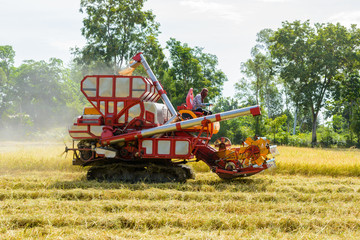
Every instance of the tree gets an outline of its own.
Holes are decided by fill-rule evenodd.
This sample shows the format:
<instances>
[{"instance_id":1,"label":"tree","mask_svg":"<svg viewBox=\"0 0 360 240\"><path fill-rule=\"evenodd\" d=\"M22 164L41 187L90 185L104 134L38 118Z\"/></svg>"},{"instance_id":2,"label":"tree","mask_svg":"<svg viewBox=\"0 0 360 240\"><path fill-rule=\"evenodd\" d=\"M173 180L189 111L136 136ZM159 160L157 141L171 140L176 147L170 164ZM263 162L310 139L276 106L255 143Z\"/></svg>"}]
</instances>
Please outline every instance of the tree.
<instances>
[{"instance_id":1,"label":"tree","mask_svg":"<svg viewBox=\"0 0 360 240\"><path fill-rule=\"evenodd\" d=\"M227 82L227 78L223 71L217 69L218 64L218 60L216 56L212 54L203 52L204 49L199 47L195 47L194 50L194 55L196 59L198 59L200 66L201 66L203 78L206 79L205 84L210 86L209 87L209 92L211 89L211 93L209 93L209 98L213 98L217 96L220 96L223 89L223 85L226 80Z\"/></svg>"},{"instance_id":2,"label":"tree","mask_svg":"<svg viewBox=\"0 0 360 240\"><path fill-rule=\"evenodd\" d=\"M160 79L164 78L165 73L168 69L169 68L169 64L167 60L165 59L165 55L161 46L158 40L155 36L148 36L145 43L144 44L143 51L147 61L150 67L156 76ZM137 67L134 73L136 76L137 74L142 75L147 75L147 74L144 68L140 67Z\"/></svg>"},{"instance_id":3,"label":"tree","mask_svg":"<svg viewBox=\"0 0 360 240\"><path fill-rule=\"evenodd\" d=\"M27 60L18 68L13 72L13 77L9 83L11 87L7 97L11 105L7 110L8 121L12 121L16 127L18 123L16 121L23 121L25 118L27 123L31 123L35 129L43 129L47 127L54 127L54 125L59 123L63 124L64 120L69 120L67 113L69 110L66 105L67 101L72 101L66 93L68 90L65 83L67 74L60 59L51 58L49 62L41 61Z\"/></svg>"},{"instance_id":4,"label":"tree","mask_svg":"<svg viewBox=\"0 0 360 240\"><path fill-rule=\"evenodd\" d=\"M348 138L348 143L352 145L353 139L353 133L358 134L353 130L357 128L351 127L352 121L357 119L355 115L357 114L359 106L360 100L359 91L360 93L360 77L358 72L353 70L353 73L347 74L341 77L341 81L334 88L333 95L331 100L327 102L326 109L326 117L330 118L331 116L333 119L333 127L335 132L346 133Z\"/></svg>"},{"instance_id":5,"label":"tree","mask_svg":"<svg viewBox=\"0 0 360 240\"><path fill-rule=\"evenodd\" d=\"M1 67L0 68L0 120L1 120L3 112L5 111L5 106L6 106L4 102L4 98L6 95L5 84L7 80L5 72L3 71ZM0 125L1 127L1 123Z\"/></svg>"},{"instance_id":6,"label":"tree","mask_svg":"<svg viewBox=\"0 0 360 240\"><path fill-rule=\"evenodd\" d=\"M241 64L241 72L248 78L235 84L235 87L239 93L244 93L244 87L247 87L248 94L254 95L256 104L260 104L265 106L268 117L273 117L280 114L282 111L281 97L275 77L274 64L269 51L269 40L273 33L272 29L262 29L257 35L257 42L256 46L252 48L251 53L252 58Z\"/></svg>"},{"instance_id":7,"label":"tree","mask_svg":"<svg viewBox=\"0 0 360 240\"><path fill-rule=\"evenodd\" d=\"M10 91L8 82L10 78L10 75L13 69L14 59L15 55L15 51L13 50L12 46L6 45L4 46L0 46L0 119L2 119L4 113L7 109L8 106L11 105L8 101L7 96L9 89Z\"/></svg>"},{"instance_id":8,"label":"tree","mask_svg":"<svg viewBox=\"0 0 360 240\"><path fill-rule=\"evenodd\" d=\"M261 102L266 104L268 109L268 88L269 84L273 81L274 77L273 64L270 54L268 50L268 44L270 36L273 34L273 31L269 29L265 29L260 31L257 35L257 42L256 46L251 49L251 54L252 58L241 64L241 70L248 78L252 79L251 84L252 88L255 93L256 102L259 103Z\"/></svg>"},{"instance_id":9,"label":"tree","mask_svg":"<svg viewBox=\"0 0 360 240\"><path fill-rule=\"evenodd\" d=\"M354 108L354 114L352 115L351 124L350 126L352 131L356 134L357 138L357 145L360 146L360 109L359 104L355 110ZM359 101L358 104L360 103Z\"/></svg>"},{"instance_id":10,"label":"tree","mask_svg":"<svg viewBox=\"0 0 360 240\"><path fill-rule=\"evenodd\" d=\"M105 66L112 67L114 74L132 57L138 52L145 48L144 44L149 36L157 36L159 25L155 20L155 15L149 10L146 11L142 10L145 0L81 0L81 4L80 12L88 14L83 21L82 35L86 38L87 44L81 49L76 48L74 52L76 56L75 60L78 64Z\"/></svg>"},{"instance_id":11,"label":"tree","mask_svg":"<svg viewBox=\"0 0 360 240\"><path fill-rule=\"evenodd\" d=\"M252 48L251 53L252 58L241 64L241 72L245 75L246 79L244 78L235 84L235 87L237 91L237 96L245 97L247 102L250 103L250 101L255 102L252 104L260 104L266 109L267 117L274 117L282 112L281 96L275 80L275 74L273 61L268 50L268 46L270 37L273 33L273 31L269 29L264 29L257 34L257 42L256 46ZM257 117L255 120L255 135L262 135L263 131L261 129L263 128L262 123L263 117Z\"/></svg>"},{"instance_id":12,"label":"tree","mask_svg":"<svg viewBox=\"0 0 360 240\"><path fill-rule=\"evenodd\" d=\"M274 142L276 143L276 134L281 126L282 126L286 123L287 119L287 115L283 114L283 115L276 118L274 120L270 118L269 120L268 118L268 123L270 128L270 132L273 134L274 138Z\"/></svg>"},{"instance_id":13,"label":"tree","mask_svg":"<svg viewBox=\"0 0 360 240\"><path fill-rule=\"evenodd\" d=\"M13 67L14 62L15 52L12 47L13 46L6 45L4 46L0 46L0 67L3 71L5 74L7 79L9 79L12 65Z\"/></svg>"},{"instance_id":14,"label":"tree","mask_svg":"<svg viewBox=\"0 0 360 240\"><path fill-rule=\"evenodd\" d=\"M5 73L1 67L0 68L0 87L2 87L5 83L7 80L6 74Z\"/></svg>"},{"instance_id":15,"label":"tree","mask_svg":"<svg viewBox=\"0 0 360 240\"><path fill-rule=\"evenodd\" d=\"M218 61L216 56L208 53L204 53L202 48L197 47L193 48L189 47L187 43L183 44L172 37L167 43L167 48L170 53L170 60L171 66L169 69L167 78L163 83L174 105L179 105L185 102L186 96L189 89L193 88L195 94L200 93L202 88L209 88L208 100L212 100L221 93L223 84L227 79L227 78L223 72L217 68Z\"/></svg>"},{"instance_id":16,"label":"tree","mask_svg":"<svg viewBox=\"0 0 360 240\"><path fill-rule=\"evenodd\" d=\"M312 120L312 145L314 146L317 142L316 131L318 115L326 100L330 95L332 88L338 79L337 77L348 63L354 58L354 54L348 49L354 49L355 42L348 30L339 24L316 24L312 28L309 21L304 22L296 21L292 23L286 22L282 23L282 28L278 29L270 39L271 44L270 48L272 56L276 61L281 76L289 87L289 93L293 101L298 105L311 110Z\"/></svg>"},{"instance_id":17,"label":"tree","mask_svg":"<svg viewBox=\"0 0 360 240\"><path fill-rule=\"evenodd\" d=\"M343 110L343 114L347 119L348 125L350 129L350 140L352 141L353 136L352 133L356 134L358 138L358 145L360 145L360 141L359 136L360 136L359 117L360 108L359 106L360 102L360 98L359 94L360 90L360 77L358 72L354 72L345 78L340 88L341 94L341 100L336 102L340 103L340 105L344 107Z\"/></svg>"},{"instance_id":18,"label":"tree","mask_svg":"<svg viewBox=\"0 0 360 240\"><path fill-rule=\"evenodd\" d=\"M251 91L255 98L256 104L260 104L266 107L268 117L273 117L278 114L282 112L281 96L276 82L274 78L273 64L270 56L262 53L256 47L252 49L252 58L241 64L241 71L246 75L248 81L239 82L235 84L235 88L236 88L238 92L243 92L244 85L248 85Z\"/></svg>"},{"instance_id":19,"label":"tree","mask_svg":"<svg viewBox=\"0 0 360 240\"><path fill-rule=\"evenodd\" d=\"M248 60L244 63L241 64L241 70L246 76L250 78L255 78L251 82L252 88L255 94L256 103L259 104L260 102L264 102L263 95L264 97L264 90L266 83L266 82L269 78L269 70L270 70L266 56L259 52L257 48L256 47L252 49L251 54L253 58Z\"/></svg>"}]
</instances>

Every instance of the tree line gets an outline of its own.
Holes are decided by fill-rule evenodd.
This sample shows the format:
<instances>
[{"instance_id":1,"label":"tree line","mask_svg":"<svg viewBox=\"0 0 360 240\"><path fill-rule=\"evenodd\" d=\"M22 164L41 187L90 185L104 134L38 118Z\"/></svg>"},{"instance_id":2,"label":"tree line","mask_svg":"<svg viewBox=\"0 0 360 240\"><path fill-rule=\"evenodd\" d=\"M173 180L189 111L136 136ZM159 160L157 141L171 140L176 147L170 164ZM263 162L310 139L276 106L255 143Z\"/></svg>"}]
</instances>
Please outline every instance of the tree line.
<instances>
[{"instance_id":1,"label":"tree line","mask_svg":"<svg viewBox=\"0 0 360 240\"><path fill-rule=\"evenodd\" d=\"M283 143L289 143L290 134L295 135L311 132L311 146L319 144L317 133L321 131L321 141L323 145L329 146L334 144L348 146L354 145L356 138L358 146L360 144L359 99L360 86L359 73L359 39L360 30L354 25L347 28L338 23L317 24L311 25L309 21L302 22L298 21L290 22L282 22L282 27L276 30L264 29L258 33L257 44L252 50L252 58L242 64L242 71L248 79L252 80L250 88L255 101L261 103L266 111L268 119L275 119L283 114L286 124L282 127ZM242 93L241 85L237 84L237 89ZM259 126L257 131L261 132Z\"/></svg>"},{"instance_id":2,"label":"tree line","mask_svg":"<svg viewBox=\"0 0 360 240\"><path fill-rule=\"evenodd\" d=\"M86 40L85 46L81 48L76 47L72 48L73 62L66 67L60 59L53 58L48 61L26 60L18 67L14 67L15 51L11 46L0 46L0 129L22 129L21 136L27 135L32 136L34 132L70 124L72 118L80 113L87 102L79 90L79 83L85 74L116 74L127 65L132 56L141 51L145 53L148 62L166 90L174 106L184 103L189 88L194 88L194 92L198 94L204 86L209 89L208 101L215 103L214 112L220 112L260 103L263 114L259 117L245 117L222 122L219 135L227 136L235 143L239 144L249 136L266 136L276 143L303 146L352 146L360 143L360 118L359 95L360 88L359 69L359 29L354 25L348 28L338 24L312 24L308 21L283 22L282 27L276 30L264 29L258 33L256 45L251 49L251 58L241 64L238 81L234 86L237 92L234 97L222 97L223 85L227 78L223 71L219 69L217 56L204 51L202 47L192 47L173 38L169 39L163 47L159 42L160 26L151 10L143 10L144 0L81 0L80 10L84 15L82 33ZM137 69L135 74L146 74L142 69Z\"/></svg>"}]
</instances>

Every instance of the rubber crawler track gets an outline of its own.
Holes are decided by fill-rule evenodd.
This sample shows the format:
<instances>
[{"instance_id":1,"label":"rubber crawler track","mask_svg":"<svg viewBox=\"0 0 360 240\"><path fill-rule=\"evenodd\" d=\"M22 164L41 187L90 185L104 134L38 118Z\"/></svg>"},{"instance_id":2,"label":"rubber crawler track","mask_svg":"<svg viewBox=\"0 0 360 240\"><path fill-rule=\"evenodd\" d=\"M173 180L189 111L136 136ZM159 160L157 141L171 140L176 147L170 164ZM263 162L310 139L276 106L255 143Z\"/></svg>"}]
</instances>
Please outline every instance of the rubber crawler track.
<instances>
[{"instance_id":1,"label":"rubber crawler track","mask_svg":"<svg viewBox=\"0 0 360 240\"><path fill-rule=\"evenodd\" d=\"M169 165L159 165L151 164L146 166L132 165L119 163L110 164L99 166L93 166L88 170L87 177L88 180L106 181L113 182L121 182L134 183L138 182L155 183L175 182L179 182L184 183L188 179L194 179L195 175L190 167L185 165L177 165L173 164Z\"/></svg>"}]
</instances>

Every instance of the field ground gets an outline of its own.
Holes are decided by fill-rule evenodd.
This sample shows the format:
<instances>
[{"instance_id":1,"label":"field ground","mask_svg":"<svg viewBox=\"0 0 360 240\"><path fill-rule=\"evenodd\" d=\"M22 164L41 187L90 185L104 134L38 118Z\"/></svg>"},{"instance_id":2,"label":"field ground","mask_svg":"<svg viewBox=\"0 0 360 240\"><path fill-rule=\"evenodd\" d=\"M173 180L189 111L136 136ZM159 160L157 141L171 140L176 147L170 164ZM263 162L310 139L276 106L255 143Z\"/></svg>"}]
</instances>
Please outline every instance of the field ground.
<instances>
[{"instance_id":1,"label":"field ground","mask_svg":"<svg viewBox=\"0 0 360 240\"><path fill-rule=\"evenodd\" d=\"M27 144L20 146L5 142L0 150L0 239L235 239L360 239L360 155L358 150L332 150L280 147L280 155L277 160L278 168L252 177L230 181L221 180L201 163L192 164L198 176L184 184L173 183L161 184L144 184L103 183L85 180L86 169L72 166L70 155L65 159L58 156L64 148L62 144Z\"/></svg>"}]
</instances>

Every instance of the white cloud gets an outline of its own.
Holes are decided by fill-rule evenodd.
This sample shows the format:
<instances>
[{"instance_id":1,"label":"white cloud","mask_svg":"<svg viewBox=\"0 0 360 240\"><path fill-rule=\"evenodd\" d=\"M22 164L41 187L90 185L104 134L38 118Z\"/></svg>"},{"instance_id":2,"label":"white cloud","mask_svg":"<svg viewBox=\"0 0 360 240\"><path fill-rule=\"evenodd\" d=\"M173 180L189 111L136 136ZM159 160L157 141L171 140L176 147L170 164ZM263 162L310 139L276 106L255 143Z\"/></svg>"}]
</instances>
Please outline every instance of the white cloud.
<instances>
[{"instance_id":1,"label":"white cloud","mask_svg":"<svg viewBox=\"0 0 360 240\"><path fill-rule=\"evenodd\" d=\"M189 7L195 13L201 13L199 14L205 13L209 15L210 16L219 17L223 19L232 21L236 23L239 23L243 21L242 15L239 13L241 12L236 9L236 6L212 1L202 0L183 0L179 3L185 7Z\"/></svg>"},{"instance_id":2,"label":"white cloud","mask_svg":"<svg viewBox=\"0 0 360 240\"><path fill-rule=\"evenodd\" d=\"M360 11L355 11L351 12L341 12L337 14L330 17L329 20L331 22L337 22L341 23L341 24L349 27L351 24L355 24L360 25Z\"/></svg>"}]
</instances>

